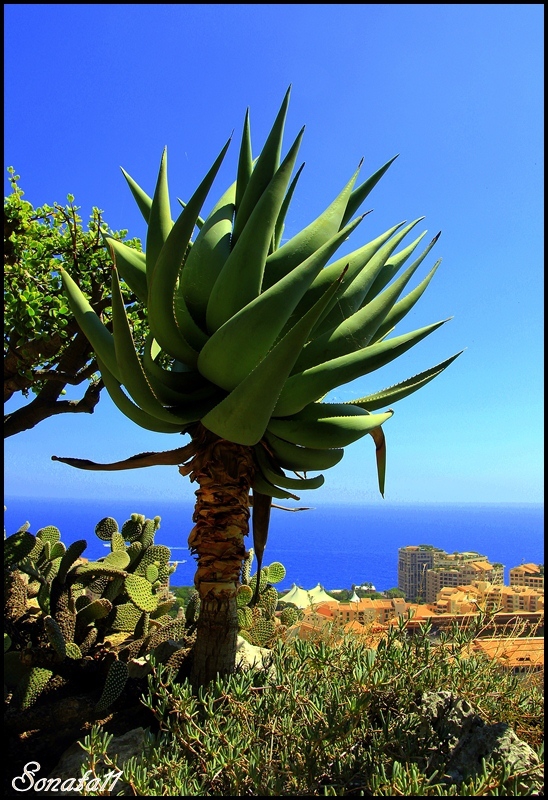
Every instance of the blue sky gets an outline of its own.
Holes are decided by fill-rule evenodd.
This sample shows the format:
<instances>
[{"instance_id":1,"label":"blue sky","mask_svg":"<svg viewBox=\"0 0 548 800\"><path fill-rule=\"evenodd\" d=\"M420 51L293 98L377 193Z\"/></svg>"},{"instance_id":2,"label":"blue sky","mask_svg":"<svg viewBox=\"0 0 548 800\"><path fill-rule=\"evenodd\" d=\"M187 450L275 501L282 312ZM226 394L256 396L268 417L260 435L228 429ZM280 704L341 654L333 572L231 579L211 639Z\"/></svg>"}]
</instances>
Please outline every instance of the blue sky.
<instances>
[{"instance_id":1,"label":"blue sky","mask_svg":"<svg viewBox=\"0 0 548 800\"><path fill-rule=\"evenodd\" d=\"M466 348L465 353L441 376L413 396L394 405L395 414L384 426L388 448L386 502L541 502L543 481L542 336L543 6L539 4L289 4L58 5L5 5L5 166L15 166L27 199L35 205L64 201L70 191L86 219L93 204L101 208L109 225L145 239L145 227L118 167L122 166L152 195L162 148L167 145L172 202L190 196L233 130L235 138L204 212L235 177L238 143L246 107L250 107L253 150L259 152L288 85L293 85L285 141L287 147L303 124L307 125L299 158L307 162L286 224L288 237L317 217L346 183L363 156L363 179L399 152L398 159L367 200L365 209L374 209L353 235L348 249L354 249L400 221L426 216L417 229L443 233L420 275L421 280L437 258L444 259L430 287L397 332L404 332L453 315L454 319L389 367L339 390L336 399L345 400L384 388ZM111 461L144 451L181 446L173 437L145 432L122 417L104 394L94 415L57 416L5 442L5 494L44 497L158 497L191 500L194 489L172 466L117 473L84 473L50 460L51 454ZM302 495L305 502L378 502L372 441L368 437L349 447L341 464L328 471L323 489Z\"/></svg>"}]
</instances>

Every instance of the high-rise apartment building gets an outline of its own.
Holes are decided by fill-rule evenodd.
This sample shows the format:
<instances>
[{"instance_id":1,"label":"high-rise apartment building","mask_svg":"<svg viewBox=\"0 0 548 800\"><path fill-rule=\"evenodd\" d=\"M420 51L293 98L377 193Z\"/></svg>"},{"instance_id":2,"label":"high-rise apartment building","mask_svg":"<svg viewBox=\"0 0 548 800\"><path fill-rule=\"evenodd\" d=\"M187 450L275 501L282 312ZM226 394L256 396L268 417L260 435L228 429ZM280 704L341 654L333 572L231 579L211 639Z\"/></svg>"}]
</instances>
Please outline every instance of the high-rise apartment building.
<instances>
[{"instance_id":1,"label":"high-rise apartment building","mask_svg":"<svg viewBox=\"0 0 548 800\"><path fill-rule=\"evenodd\" d=\"M449 554L442 549L427 545L416 545L398 548L398 588L403 591L407 602L435 603L439 591L445 587L453 587L470 584L475 581L487 581L492 584L504 584L504 566L500 564L491 564L485 556L473 551Z\"/></svg>"},{"instance_id":2,"label":"high-rise apartment building","mask_svg":"<svg viewBox=\"0 0 548 800\"><path fill-rule=\"evenodd\" d=\"M442 556L436 565L426 571L425 582L425 603L435 603L440 589L468 585L478 581L485 581L491 584L503 584L504 574L504 568L502 564L491 564L486 557L479 554L466 552Z\"/></svg>"},{"instance_id":3,"label":"high-rise apartment building","mask_svg":"<svg viewBox=\"0 0 548 800\"><path fill-rule=\"evenodd\" d=\"M540 565L528 563L509 569L510 586L524 586L540 591L544 591L544 565Z\"/></svg>"},{"instance_id":4,"label":"high-rise apartment building","mask_svg":"<svg viewBox=\"0 0 548 800\"><path fill-rule=\"evenodd\" d=\"M444 550L428 545L417 545L398 548L398 588L405 593L406 602L423 602L426 594L426 572L437 564L440 558L446 555Z\"/></svg>"}]
</instances>

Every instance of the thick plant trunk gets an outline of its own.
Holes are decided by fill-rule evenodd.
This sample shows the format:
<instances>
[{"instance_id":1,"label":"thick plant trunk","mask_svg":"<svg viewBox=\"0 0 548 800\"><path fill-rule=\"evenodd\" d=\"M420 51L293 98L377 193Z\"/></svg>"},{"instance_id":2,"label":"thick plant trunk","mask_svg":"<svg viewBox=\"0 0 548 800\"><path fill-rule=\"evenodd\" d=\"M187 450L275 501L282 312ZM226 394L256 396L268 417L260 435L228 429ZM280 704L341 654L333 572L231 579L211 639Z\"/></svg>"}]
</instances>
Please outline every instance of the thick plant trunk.
<instances>
[{"instance_id":1,"label":"thick plant trunk","mask_svg":"<svg viewBox=\"0 0 548 800\"><path fill-rule=\"evenodd\" d=\"M194 686L204 685L219 675L227 675L234 671L238 628L236 597L246 552L244 538L249 530L249 491L255 467L252 448L220 439L199 425L193 437L197 454L179 470L199 484L193 518L195 525L189 536L189 547L198 560L194 582L201 599L193 657L191 681Z\"/></svg>"}]
</instances>

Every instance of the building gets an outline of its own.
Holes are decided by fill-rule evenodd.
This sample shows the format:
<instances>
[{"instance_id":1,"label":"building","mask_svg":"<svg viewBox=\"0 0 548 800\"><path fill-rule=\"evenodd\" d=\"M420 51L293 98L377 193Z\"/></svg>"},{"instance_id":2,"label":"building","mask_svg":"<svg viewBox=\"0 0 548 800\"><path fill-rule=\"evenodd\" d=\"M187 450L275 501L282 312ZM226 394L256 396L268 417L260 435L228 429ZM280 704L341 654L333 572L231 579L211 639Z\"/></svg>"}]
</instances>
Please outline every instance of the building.
<instances>
[{"instance_id":1,"label":"building","mask_svg":"<svg viewBox=\"0 0 548 800\"><path fill-rule=\"evenodd\" d=\"M539 612L544 610L544 597L542 592L523 586L510 587L499 584L493 584L487 581L480 580L467 585L459 585L455 587L444 586L438 593L434 607L437 614L467 614L481 611L510 613L517 612Z\"/></svg>"},{"instance_id":2,"label":"building","mask_svg":"<svg viewBox=\"0 0 548 800\"><path fill-rule=\"evenodd\" d=\"M408 602L418 602L435 603L438 592L445 586L454 587L463 584L468 584L476 580L486 580L492 583L503 583L505 567L501 564L490 564L487 557L473 551L449 553L428 544L398 548L398 588L403 591ZM428 575L434 569L438 574Z\"/></svg>"},{"instance_id":3,"label":"building","mask_svg":"<svg viewBox=\"0 0 548 800\"><path fill-rule=\"evenodd\" d=\"M544 565L539 565L531 563L527 563L510 569L509 574L510 582L510 586L523 586L544 592Z\"/></svg>"},{"instance_id":4,"label":"building","mask_svg":"<svg viewBox=\"0 0 548 800\"><path fill-rule=\"evenodd\" d=\"M444 550L428 545L418 545L398 548L398 588L405 593L405 601L412 602L424 599L426 588L426 572L437 564L440 558L446 554Z\"/></svg>"},{"instance_id":5,"label":"building","mask_svg":"<svg viewBox=\"0 0 548 800\"><path fill-rule=\"evenodd\" d=\"M367 625L373 623L385 624L392 619L405 616L409 605L403 598L385 599L379 599L363 598L356 601L350 601L346 603L339 603L333 610L334 621L341 625L345 625L356 622L362 625Z\"/></svg>"},{"instance_id":6,"label":"building","mask_svg":"<svg viewBox=\"0 0 548 800\"><path fill-rule=\"evenodd\" d=\"M477 613L482 597L481 591L476 586L459 586L455 587L444 587L438 592L435 604L433 604L436 614L447 614L460 615Z\"/></svg>"},{"instance_id":7,"label":"building","mask_svg":"<svg viewBox=\"0 0 548 800\"><path fill-rule=\"evenodd\" d=\"M427 570L425 578L425 603L435 603L440 591L444 588L463 586L474 584L479 581L487 582L491 584L503 584L504 574L504 568L502 564L491 564L486 557L476 553L456 553L440 558L437 565Z\"/></svg>"},{"instance_id":8,"label":"building","mask_svg":"<svg viewBox=\"0 0 548 800\"><path fill-rule=\"evenodd\" d=\"M544 593L525 586L510 586L492 585L488 584L482 588L482 597L480 603L480 607L488 611L500 611L509 613L522 611L529 612L535 612L544 610Z\"/></svg>"},{"instance_id":9,"label":"building","mask_svg":"<svg viewBox=\"0 0 548 800\"><path fill-rule=\"evenodd\" d=\"M474 642L474 649L497 661L503 670L515 673L522 673L541 672L544 667L544 637L518 638L508 638L494 637L490 638L479 639Z\"/></svg>"}]
</instances>

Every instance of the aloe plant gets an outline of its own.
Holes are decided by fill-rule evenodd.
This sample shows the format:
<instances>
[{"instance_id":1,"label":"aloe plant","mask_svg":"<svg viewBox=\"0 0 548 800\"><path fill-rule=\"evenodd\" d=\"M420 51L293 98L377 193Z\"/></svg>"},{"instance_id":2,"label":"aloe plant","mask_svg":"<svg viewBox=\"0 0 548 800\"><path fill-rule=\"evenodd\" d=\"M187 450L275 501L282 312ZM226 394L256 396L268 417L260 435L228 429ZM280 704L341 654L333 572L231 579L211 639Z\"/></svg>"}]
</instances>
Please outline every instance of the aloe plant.
<instances>
[{"instance_id":1,"label":"aloe plant","mask_svg":"<svg viewBox=\"0 0 548 800\"><path fill-rule=\"evenodd\" d=\"M340 462L346 446L369 434L374 439L380 492L384 493L386 447L382 426L393 414L390 405L418 390L442 372L460 353L389 388L341 404L325 401L327 393L391 362L443 325L446 319L396 336L391 333L424 293L438 267L439 260L417 286L405 294L405 288L438 239L437 235L417 256L416 252L424 233L398 248L422 219L397 224L348 255L330 260L366 216L355 214L395 159L358 184L359 167L324 213L284 243L284 222L302 167L295 171L302 130L282 159L282 140L289 99L289 89L263 147L256 159L252 153L249 118L246 113L235 180L203 219L199 215L230 143L226 143L201 183L173 222L169 199L166 151L162 155L157 182L152 198L124 171L130 189L148 225L146 255L106 236L114 267L112 274L112 331L104 323L71 277L60 270L71 309L94 349L105 386L118 409L137 424L152 431L190 435L190 443L169 452L140 454L111 464L53 457L82 469L127 469L162 464L179 465L179 471L199 485L189 547L197 559L195 585L201 599L192 679L196 685L233 670L238 626L236 596L246 551L245 540L253 507L253 544L260 572L273 499L299 498L300 491L323 485L323 472ZM147 308L148 334L143 352L136 349L121 293L125 283Z\"/></svg>"}]
</instances>

